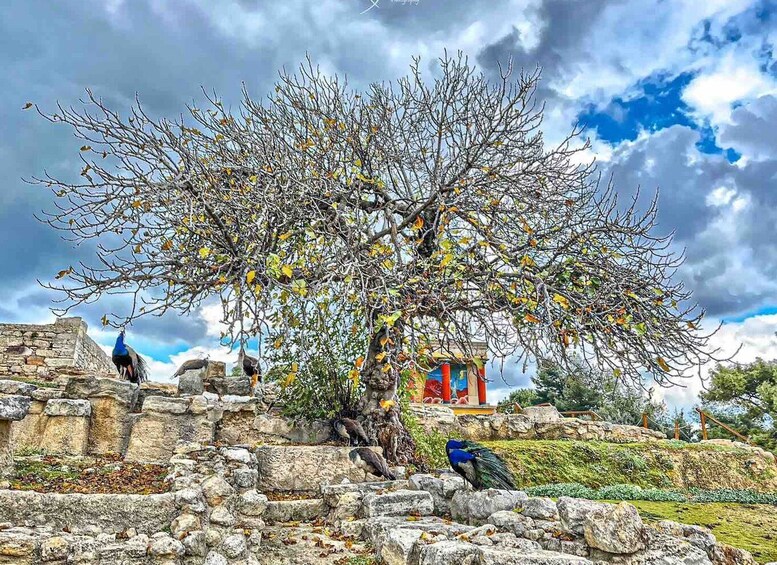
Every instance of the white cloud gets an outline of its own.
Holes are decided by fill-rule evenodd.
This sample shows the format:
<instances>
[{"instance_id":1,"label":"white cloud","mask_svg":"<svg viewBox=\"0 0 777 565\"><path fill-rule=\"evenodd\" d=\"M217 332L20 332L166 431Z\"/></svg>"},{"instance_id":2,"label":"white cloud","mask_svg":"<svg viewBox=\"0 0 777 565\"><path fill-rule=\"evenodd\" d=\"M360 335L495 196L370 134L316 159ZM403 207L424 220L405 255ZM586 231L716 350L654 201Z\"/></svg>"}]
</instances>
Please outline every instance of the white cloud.
<instances>
[{"instance_id":1,"label":"white cloud","mask_svg":"<svg viewBox=\"0 0 777 565\"><path fill-rule=\"evenodd\" d=\"M730 51L722 58L715 61L710 68L702 72L689 83L682 95L683 100L691 106L702 118L706 118L716 125L731 123L732 105L736 102L741 102L777 92L777 82L771 77L762 72L757 61L752 53L740 49Z\"/></svg>"}]
</instances>

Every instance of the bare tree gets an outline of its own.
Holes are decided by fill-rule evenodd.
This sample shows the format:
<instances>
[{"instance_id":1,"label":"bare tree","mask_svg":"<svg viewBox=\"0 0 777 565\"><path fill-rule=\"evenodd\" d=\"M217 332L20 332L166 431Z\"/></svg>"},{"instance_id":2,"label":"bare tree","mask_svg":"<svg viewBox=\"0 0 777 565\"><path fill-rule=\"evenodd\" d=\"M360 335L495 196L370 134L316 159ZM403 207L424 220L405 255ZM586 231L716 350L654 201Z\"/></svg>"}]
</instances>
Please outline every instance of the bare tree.
<instances>
[{"instance_id":1,"label":"bare tree","mask_svg":"<svg viewBox=\"0 0 777 565\"><path fill-rule=\"evenodd\" d=\"M534 98L540 72L523 73L515 79L509 67L495 83L473 70L465 57L444 55L432 81L424 82L415 59L408 77L357 92L338 76L326 76L307 60L295 74L282 73L274 93L261 103L244 94L240 108L232 113L214 96L176 121L150 119L138 103L125 119L89 92L84 109L62 107L45 118L70 125L84 141L82 183L65 182L47 175L35 181L51 185L59 198L57 208L45 220L79 240L100 238L96 264L70 266L52 286L63 291L67 309L111 293L131 294L134 306L126 316L106 316L104 323L123 324L140 315L175 310L186 313L212 295L220 296L232 343L271 328L276 333L301 324L301 314L325 316L330 308L343 309L366 335L364 357L353 362L367 388L362 402L362 419L395 461L407 461L413 444L399 422L396 394L401 371L421 372L433 341L465 349L472 338L485 340L494 357L543 358L565 362L571 349L636 382L646 369L663 385L709 358L708 337L696 331L703 312L685 305L690 294L671 277L682 259L669 251L670 238L654 236L655 198L645 213L638 213L635 201L620 207L611 185L601 186L593 166L577 166L578 129L556 147L546 148L540 131L543 109Z\"/></svg>"}]
</instances>

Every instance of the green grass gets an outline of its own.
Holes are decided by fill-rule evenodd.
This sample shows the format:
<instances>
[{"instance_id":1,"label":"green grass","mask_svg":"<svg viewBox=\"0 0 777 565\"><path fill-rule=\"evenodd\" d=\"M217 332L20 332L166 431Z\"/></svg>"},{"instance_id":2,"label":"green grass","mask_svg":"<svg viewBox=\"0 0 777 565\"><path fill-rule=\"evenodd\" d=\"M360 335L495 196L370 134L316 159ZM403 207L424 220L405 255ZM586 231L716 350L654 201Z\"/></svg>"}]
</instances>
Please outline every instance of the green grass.
<instances>
[{"instance_id":1,"label":"green grass","mask_svg":"<svg viewBox=\"0 0 777 565\"><path fill-rule=\"evenodd\" d=\"M643 501L633 501L645 522L654 522L666 519L682 523L700 525L709 528L719 541L750 552L760 563L764 563L777 560L777 508L769 505L760 505L717 503L686 503Z\"/></svg>"},{"instance_id":2,"label":"green grass","mask_svg":"<svg viewBox=\"0 0 777 565\"><path fill-rule=\"evenodd\" d=\"M646 488L660 488L747 489L763 492L775 491L777 468L755 470L749 463L754 455L749 451L725 446L689 444L680 442L657 442L622 444L591 441L535 440L510 440L483 443L503 457L513 471L521 488L552 483L577 483L593 488L611 485L630 484Z\"/></svg>"}]
</instances>

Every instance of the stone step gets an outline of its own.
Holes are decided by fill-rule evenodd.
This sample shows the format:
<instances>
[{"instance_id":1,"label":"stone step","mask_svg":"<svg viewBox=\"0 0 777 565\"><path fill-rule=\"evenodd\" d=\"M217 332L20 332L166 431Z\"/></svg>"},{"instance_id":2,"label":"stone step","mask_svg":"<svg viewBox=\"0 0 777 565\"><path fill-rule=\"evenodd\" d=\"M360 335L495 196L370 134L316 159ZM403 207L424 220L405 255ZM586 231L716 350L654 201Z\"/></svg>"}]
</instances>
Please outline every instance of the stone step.
<instances>
[{"instance_id":1,"label":"stone step","mask_svg":"<svg viewBox=\"0 0 777 565\"><path fill-rule=\"evenodd\" d=\"M90 526L95 526L109 532L119 532L133 527L140 533L149 534L160 531L168 527L176 512L173 493L147 495L125 494L82 494L40 493L32 491L0 490L0 521L19 526L35 526L46 525L59 529L66 528L84 528Z\"/></svg>"},{"instance_id":2,"label":"stone step","mask_svg":"<svg viewBox=\"0 0 777 565\"><path fill-rule=\"evenodd\" d=\"M425 491L411 490L397 490L384 493L372 493L365 495L362 501L361 512L362 516L368 518L380 516L401 516L405 515L428 516L434 514L434 502L431 494Z\"/></svg>"},{"instance_id":3,"label":"stone step","mask_svg":"<svg viewBox=\"0 0 777 565\"><path fill-rule=\"evenodd\" d=\"M371 479L362 469L353 464L349 458L349 453L354 448L327 445L307 446L262 445L255 450L259 469L258 490L265 492L281 491L294 492L318 492L321 486L339 484L344 482L361 483ZM379 453L383 453L379 447L372 447Z\"/></svg>"},{"instance_id":4,"label":"stone step","mask_svg":"<svg viewBox=\"0 0 777 565\"><path fill-rule=\"evenodd\" d=\"M273 501L268 501L266 509L262 515L262 519L269 523L312 522L323 518L326 512L326 506L322 498L314 498L312 499L300 499Z\"/></svg>"}]
</instances>

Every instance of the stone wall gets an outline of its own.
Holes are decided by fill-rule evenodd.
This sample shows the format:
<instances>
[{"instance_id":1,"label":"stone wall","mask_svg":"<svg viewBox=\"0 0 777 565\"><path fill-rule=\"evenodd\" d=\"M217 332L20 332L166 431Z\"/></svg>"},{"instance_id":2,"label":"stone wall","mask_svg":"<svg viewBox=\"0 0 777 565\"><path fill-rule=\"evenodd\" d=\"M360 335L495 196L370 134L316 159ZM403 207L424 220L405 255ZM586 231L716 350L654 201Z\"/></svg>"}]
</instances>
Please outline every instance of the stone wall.
<instances>
[{"instance_id":1,"label":"stone wall","mask_svg":"<svg viewBox=\"0 0 777 565\"><path fill-rule=\"evenodd\" d=\"M58 369L67 368L75 368L97 373L114 373L114 368L108 356L87 334L87 325L80 317L60 318L55 323L42 325L24 324L0 324L0 376L19 376L33 379L49 377L50 373Z\"/></svg>"},{"instance_id":2,"label":"stone wall","mask_svg":"<svg viewBox=\"0 0 777 565\"><path fill-rule=\"evenodd\" d=\"M411 405L411 410L427 430L440 433L446 436L476 441L503 440L511 439L530 440L536 439L551 440L565 439L587 441L593 440L617 443L644 442L666 439L664 433L635 426L561 417L554 408L521 414L466 415L456 416L450 408L438 405Z\"/></svg>"}]
</instances>

